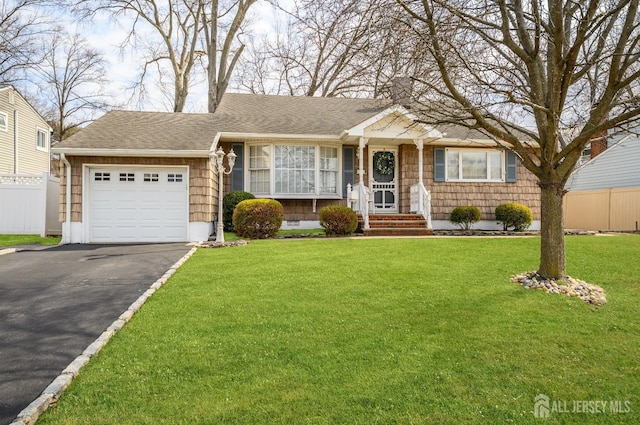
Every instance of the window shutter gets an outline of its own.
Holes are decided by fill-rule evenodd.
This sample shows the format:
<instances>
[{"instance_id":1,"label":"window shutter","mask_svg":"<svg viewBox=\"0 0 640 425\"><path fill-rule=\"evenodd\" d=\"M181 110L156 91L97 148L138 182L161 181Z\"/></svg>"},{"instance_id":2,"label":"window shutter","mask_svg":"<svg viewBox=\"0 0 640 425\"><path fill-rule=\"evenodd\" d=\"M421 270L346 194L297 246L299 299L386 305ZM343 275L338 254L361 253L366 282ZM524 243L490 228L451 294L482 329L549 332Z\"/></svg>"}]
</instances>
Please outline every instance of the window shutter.
<instances>
[{"instance_id":1,"label":"window shutter","mask_svg":"<svg viewBox=\"0 0 640 425\"><path fill-rule=\"evenodd\" d=\"M434 182L444 182L446 179L446 163L445 148L434 148Z\"/></svg>"},{"instance_id":2,"label":"window shutter","mask_svg":"<svg viewBox=\"0 0 640 425\"><path fill-rule=\"evenodd\" d=\"M342 158L343 160L343 168L342 191L342 196L346 198L347 192L347 185L351 183L352 187L355 183L355 150L353 146L343 146Z\"/></svg>"},{"instance_id":3,"label":"window shutter","mask_svg":"<svg viewBox=\"0 0 640 425\"><path fill-rule=\"evenodd\" d=\"M234 167L231 173L231 191L244 190L244 145L240 143L232 144L232 148L236 155L237 155Z\"/></svg>"},{"instance_id":4,"label":"window shutter","mask_svg":"<svg viewBox=\"0 0 640 425\"><path fill-rule=\"evenodd\" d=\"M507 150L506 153L506 182L517 182L517 156L514 152Z\"/></svg>"}]
</instances>

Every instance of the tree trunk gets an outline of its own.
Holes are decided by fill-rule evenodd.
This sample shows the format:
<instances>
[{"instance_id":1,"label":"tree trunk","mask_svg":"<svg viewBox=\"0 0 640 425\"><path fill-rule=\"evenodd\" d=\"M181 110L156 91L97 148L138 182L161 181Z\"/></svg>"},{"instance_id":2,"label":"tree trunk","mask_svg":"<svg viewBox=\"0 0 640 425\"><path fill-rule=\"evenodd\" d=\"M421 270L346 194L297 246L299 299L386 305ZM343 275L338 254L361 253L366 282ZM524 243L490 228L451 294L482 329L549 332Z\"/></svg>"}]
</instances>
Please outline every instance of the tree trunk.
<instances>
[{"instance_id":1,"label":"tree trunk","mask_svg":"<svg viewBox=\"0 0 640 425\"><path fill-rule=\"evenodd\" d=\"M541 247L540 264L538 272L543 277L557 279L566 276L565 267L564 223L563 210L563 198L565 191L561 183L551 182L549 183L541 183Z\"/></svg>"},{"instance_id":2,"label":"tree trunk","mask_svg":"<svg viewBox=\"0 0 640 425\"><path fill-rule=\"evenodd\" d=\"M188 94L188 83L183 85L182 81L176 78L176 84L174 94L174 112L183 112L186 101Z\"/></svg>"}]
</instances>

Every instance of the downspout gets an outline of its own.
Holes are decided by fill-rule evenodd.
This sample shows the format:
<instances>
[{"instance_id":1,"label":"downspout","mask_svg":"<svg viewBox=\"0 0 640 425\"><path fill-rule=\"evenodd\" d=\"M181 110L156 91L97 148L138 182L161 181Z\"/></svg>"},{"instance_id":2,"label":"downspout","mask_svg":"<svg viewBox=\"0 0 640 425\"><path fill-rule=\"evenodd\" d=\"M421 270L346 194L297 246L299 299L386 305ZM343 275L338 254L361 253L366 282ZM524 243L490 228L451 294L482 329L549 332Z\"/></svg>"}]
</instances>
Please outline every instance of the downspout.
<instances>
[{"instance_id":1,"label":"downspout","mask_svg":"<svg viewBox=\"0 0 640 425\"><path fill-rule=\"evenodd\" d=\"M71 243L71 195L71 174L72 168L70 162L66 158L65 154L61 152L60 157L61 161L65 164L66 168L65 175L66 188L65 195L66 206L65 213L65 218L66 226L67 230L66 243Z\"/></svg>"},{"instance_id":2,"label":"downspout","mask_svg":"<svg viewBox=\"0 0 640 425\"><path fill-rule=\"evenodd\" d=\"M19 137L18 130L18 113L17 109L14 109L13 114L13 122L14 128L13 135L14 141L13 139L14 145L14 162L13 166L14 170L14 174L18 174L18 135Z\"/></svg>"}]
</instances>

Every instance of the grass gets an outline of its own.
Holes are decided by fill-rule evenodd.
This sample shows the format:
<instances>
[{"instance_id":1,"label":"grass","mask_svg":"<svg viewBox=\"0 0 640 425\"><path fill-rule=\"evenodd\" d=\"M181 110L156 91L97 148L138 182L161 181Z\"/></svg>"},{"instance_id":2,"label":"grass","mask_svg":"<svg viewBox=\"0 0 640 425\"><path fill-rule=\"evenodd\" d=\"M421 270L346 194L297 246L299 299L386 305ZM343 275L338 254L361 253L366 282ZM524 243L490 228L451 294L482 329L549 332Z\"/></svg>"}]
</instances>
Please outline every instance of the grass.
<instances>
[{"instance_id":1,"label":"grass","mask_svg":"<svg viewBox=\"0 0 640 425\"><path fill-rule=\"evenodd\" d=\"M61 237L59 236L51 236L43 238L37 235L0 235L0 247L23 245L28 244L51 245L56 245L60 243Z\"/></svg>"},{"instance_id":2,"label":"grass","mask_svg":"<svg viewBox=\"0 0 640 425\"><path fill-rule=\"evenodd\" d=\"M239 248L199 250L83 370L55 406L49 409L37 424L159 424L479 424L640 423L640 369L638 365L640 281L640 236L567 237L568 274L605 287L609 301L603 308L594 308L577 299L527 290L508 281L511 274L536 269L539 243L537 238L489 239L324 239L254 242ZM553 413L545 422L533 416L534 398L541 393L573 410L573 401L603 400L629 402L629 413Z\"/></svg>"}]
</instances>

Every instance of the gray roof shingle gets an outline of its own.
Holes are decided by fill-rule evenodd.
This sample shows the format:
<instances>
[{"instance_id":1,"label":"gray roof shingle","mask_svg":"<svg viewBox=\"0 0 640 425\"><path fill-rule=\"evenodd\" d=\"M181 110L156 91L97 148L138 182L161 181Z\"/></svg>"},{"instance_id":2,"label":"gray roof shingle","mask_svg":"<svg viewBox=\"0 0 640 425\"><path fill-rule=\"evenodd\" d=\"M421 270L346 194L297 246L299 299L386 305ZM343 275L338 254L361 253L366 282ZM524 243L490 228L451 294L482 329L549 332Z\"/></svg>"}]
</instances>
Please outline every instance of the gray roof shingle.
<instances>
[{"instance_id":1,"label":"gray roof shingle","mask_svg":"<svg viewBox=\"0 0 640 425\"><path fill-rule=\"evenodd\" d=\"M58 144L55 148L115 149L123 149L144 150L148 149L169 150L208 150L213 142L217 130L210 114L194 114L124 111L110 111L94 122L66 140Z\"/></svg>"},{"instance_id":2,"label":"gray roof shingle","mask_svg":"<svg viewBox=\"0 0 640 425\"><path fill-rule=\"evenodd\" d=\"M68 149L123 150L209 151L215 137L218 132L265 135L303 135L338 137L345 131L361 123L392 106L391 100L339 98L298 97L226 93L217 111L213 114L121 111L111 111L68 139L58 144L55 148ZM487 139L480 132L453 125L448 125L438 129L447 132L446 139Z\"/></svg>"}]
</instances>

